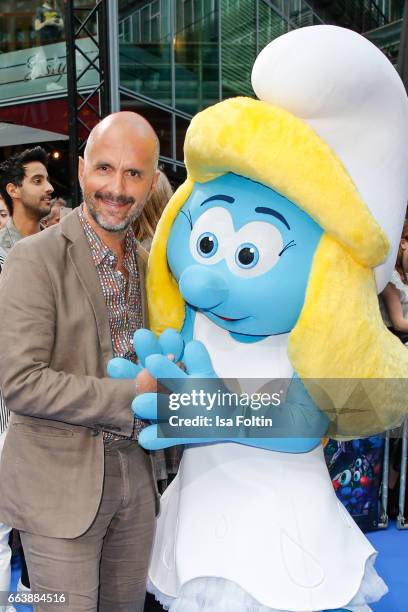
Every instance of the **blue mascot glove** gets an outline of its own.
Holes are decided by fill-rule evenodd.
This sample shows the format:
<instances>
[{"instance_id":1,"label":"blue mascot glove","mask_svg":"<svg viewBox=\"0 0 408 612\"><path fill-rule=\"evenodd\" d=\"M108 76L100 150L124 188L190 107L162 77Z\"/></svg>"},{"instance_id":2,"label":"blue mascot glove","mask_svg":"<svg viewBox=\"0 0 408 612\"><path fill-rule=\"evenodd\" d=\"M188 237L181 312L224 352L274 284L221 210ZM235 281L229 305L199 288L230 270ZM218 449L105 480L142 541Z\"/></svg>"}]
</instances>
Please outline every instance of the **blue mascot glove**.
<instances>
[{"instance_id":1,"label":"blue mascot glove","mask_svg":"<svg viewBox=\"0 0 408 612\"><path fill-rule=\"evenodd\" d=\"M182 357L184 346L184 342L180 334L174 330L169 328L162 333L159 339L149 330L145 329L141 329L135 332L133 339L134 348L139 360L139 364L135 364L127 359L117 357L112 359L108 362L107 371L108 375L113 378L128 379L134 379L145 366L146 358L151 355L158 354L165 355L172 354L176 362Z\"/></svg>"},{"instance_id":2,"label":"blue mascot glove","mask_svg":"<svg viewBox=\"0 0 408 612\"><path fill-rule=\"evenodd\" d=\"M171 392L181 393L187 388L191 391L191 379L217 379L208 352L202 343L198 341L191 341L186 346L184 351L183 360L187 373L180 369L177 365L162 354L156 354L148 356L145 361L145 365L150 374L157 380L165 380ZM200 444L208 442L215 442L214 438L158 438L158 425L151 425L143 430L139 435L139 444L149 450L156 450L180 444ZM144 420L157 421L157 408L159 397L157 393L146 393L136 397L132 404L132 408L136 416Z\"/></svg>"},{"instance_id":3,"label":"blue mascot glove","mask_svg":"<svg viewBox=\"0 0 408 612\"><path fill-rule=\"evenodd\" d=\"M300 379L295 378L290 385L285 403L280 415L284 431L290 431L290 437L256 438L243 437L223 440L215 437L209 438L172 438L158 437L158 425L152 425L143 430L139 436L139 443L148 450L155 450L181 444L199 444L213 442L228 441L270 450L296 453L309 451L318 445L327 428L328 418L316 408L306 391ZM152 354L145 359L145 365L150 374L158 380L163 380L171 392L176 393L190 392L194 386L193 379L205 379L208 386L209 379L213 379L218 389L228 391L215 373L208 352L202 343L198 341L192 341L186 345L183 358L187 373L182 370L162 354ZM157 407L160 397L154 393L147 393L136 397L132 404L133 410L139 418L152 421L158 421ZM308 437L301 437L306 428L313 433Z\"/></svg>"}]
</instances>

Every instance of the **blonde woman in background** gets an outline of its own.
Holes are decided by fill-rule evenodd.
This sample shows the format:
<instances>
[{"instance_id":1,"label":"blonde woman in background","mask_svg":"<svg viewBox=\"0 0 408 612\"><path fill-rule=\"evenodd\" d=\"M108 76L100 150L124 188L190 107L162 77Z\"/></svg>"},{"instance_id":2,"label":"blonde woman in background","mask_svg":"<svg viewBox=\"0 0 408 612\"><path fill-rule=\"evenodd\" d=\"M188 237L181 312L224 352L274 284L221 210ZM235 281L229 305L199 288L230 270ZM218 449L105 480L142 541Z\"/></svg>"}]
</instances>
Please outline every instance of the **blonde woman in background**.
<instances>
[{"instance_id":1,"label":"blonde woman in background","mask_svg":"<svg viewBox=\"0 0 408 612\"><path fill-rule=\"evenodd\" d=\"M142 245L145 249L149 251L153 236L158 222L165 207L173 194L173 190L169 181L163 171L159 170L159 178L155 188L147 202L141 214L136 220L133 225L133 230L136 238Z\"/></svg>"}]
</instances>

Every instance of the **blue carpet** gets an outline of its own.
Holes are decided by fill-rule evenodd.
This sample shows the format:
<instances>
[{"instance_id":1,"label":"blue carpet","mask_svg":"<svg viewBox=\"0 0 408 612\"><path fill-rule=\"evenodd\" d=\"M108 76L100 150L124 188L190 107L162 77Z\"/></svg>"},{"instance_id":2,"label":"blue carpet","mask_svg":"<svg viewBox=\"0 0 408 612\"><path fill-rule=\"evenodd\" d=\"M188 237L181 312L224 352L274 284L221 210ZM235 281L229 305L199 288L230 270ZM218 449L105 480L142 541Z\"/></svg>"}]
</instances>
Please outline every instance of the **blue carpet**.
<instances>
[{"instance_id":1,"label":"blue carpet","mask_svg":"<svg viewBox=\"0 0 408 612\"><path fill-rule=\"evenodd\" d=\"M12 568L11 585L11 591L17 591L17 583L20 577L21 573L21 564L19 556L12 556L12 563L11 570ZM32 612L32 607L27 605L23 606L14 604L14 606L18 612Z\"/></svg>"},{"instance_id":2,"label":"blue carpet","mask_svg":"<svg viewBox=\"0 0 408 612\"><path fill-rule=\"evenodd\" d=\"M376 604L372 604L372 609L376 612L407 612L408 608L408 531L398 531L394 523L390 523L388 529L367 534L368 538L379 553L377 559L375 567L388 586L389 592L381 601Z\"/></svg>"},{"instance_id":3,"label":"blue carpet","mask_svg":"<svg viewBox=\"0 0 408 612\"><path fill-rule=\"evenodd\" d=\"M385 581L389 588L389 592L378 604L372 604L372 608L374 612L407 612L408 608L408 531L398 531L395 526L395 523L391 523L387 530L374 532L367 535L372 544L379 553L376 564L376 569ZM12 571L12 590L15 592L21 569L18 558L13 560ZM32 608L28 606L20 606L16 605L17 612L31 612ZM146 606L145 610L149 611L149 606Z\"/></svg>"}]
</instances>

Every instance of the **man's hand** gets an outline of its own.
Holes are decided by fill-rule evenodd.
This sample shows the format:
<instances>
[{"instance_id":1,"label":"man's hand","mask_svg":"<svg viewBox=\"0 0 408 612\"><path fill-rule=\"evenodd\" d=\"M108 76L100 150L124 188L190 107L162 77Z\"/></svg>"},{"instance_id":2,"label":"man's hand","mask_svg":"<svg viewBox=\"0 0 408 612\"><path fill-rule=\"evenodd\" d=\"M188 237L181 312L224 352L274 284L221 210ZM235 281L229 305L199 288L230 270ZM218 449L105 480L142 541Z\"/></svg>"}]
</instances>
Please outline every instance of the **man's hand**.
<instances>
[{"instance_id":1,"label":"man's hand","mask_svg":"<svg viewBox=\"0 0 408 612\"><path fill-rule=\"evenodd\" d=\"M153 393L157 393L157 382L150 374L147 369L142 369L137 375L135 380L136 386L136 394L137 396L141 394L146 393L152 392Z\"/></svg>"},{"instance_id":2,"label":"man's hand","mask_svg":"<svg viewBox=\"0 0 408 612\"><path fill-rule=\"evenodd\" d=\"M157 381L154 377L152 377L148 370L144 368L137 374L135 382L136 384L136 395L138 396L142 394L149 393L159 393L168 394L171 392L159 383ZM174 362L174 357L172 354L168 354L167 357L170 361ZM183 369L183 365L178 361L177 366L181 369Z\"/></svg>"}]
</instances>

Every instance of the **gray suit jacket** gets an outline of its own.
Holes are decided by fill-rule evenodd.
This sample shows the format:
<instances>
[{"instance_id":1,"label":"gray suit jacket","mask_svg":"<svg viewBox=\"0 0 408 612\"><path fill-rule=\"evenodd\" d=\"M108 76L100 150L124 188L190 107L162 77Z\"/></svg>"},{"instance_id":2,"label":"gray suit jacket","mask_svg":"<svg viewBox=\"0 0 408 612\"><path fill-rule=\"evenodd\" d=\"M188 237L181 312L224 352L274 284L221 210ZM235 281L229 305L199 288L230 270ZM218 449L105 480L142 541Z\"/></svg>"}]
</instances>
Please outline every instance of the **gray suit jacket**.
<instances>
[{"instance_id":1,"label":"gray suit jacket","mask_svg":"<svg viewBox=\"0 0 408 612\"><path fill-rule=\"evenodd\" d=\"M11 249L22 237L18 231L15 226L12 218L9 218L6 225L0 232L0 271L1 271L8 253Z\"/></svg>"},{"instance_id":2,"label":"gray suit jacket","mask_svg":"<svg viewBox=\"0 0 408 612\"><path fill-rule=\"evenodd\" d=\"M74 538L85 532L95 517L102 493L104 466L102 428L130 436L133 426L133 416L130 405L135 393L134 380L114 380L106 377L106 366L113 353L106 306L96 269L93 263L87 240L75 210L52 228L18 242L13 248L0 275L0 385L12 414L0 466L0 521L22 530L51 537ZM147 327L146 306L144 292L144 272L147 255L141 248L137 255L142 288L144 323Z\"/></svg>"},{"instance_id":3,"label":"gray suit jacket","mask_svg":"<svg viewBox=\"0 0 408 612\"><path fill-rule=\"evenodd\" d=\"M18 231L15 226L12 218L9 218L6 225L0 232L0 254L7 255L10 250L22 237Z\"/></svg>"}]
</instances>

